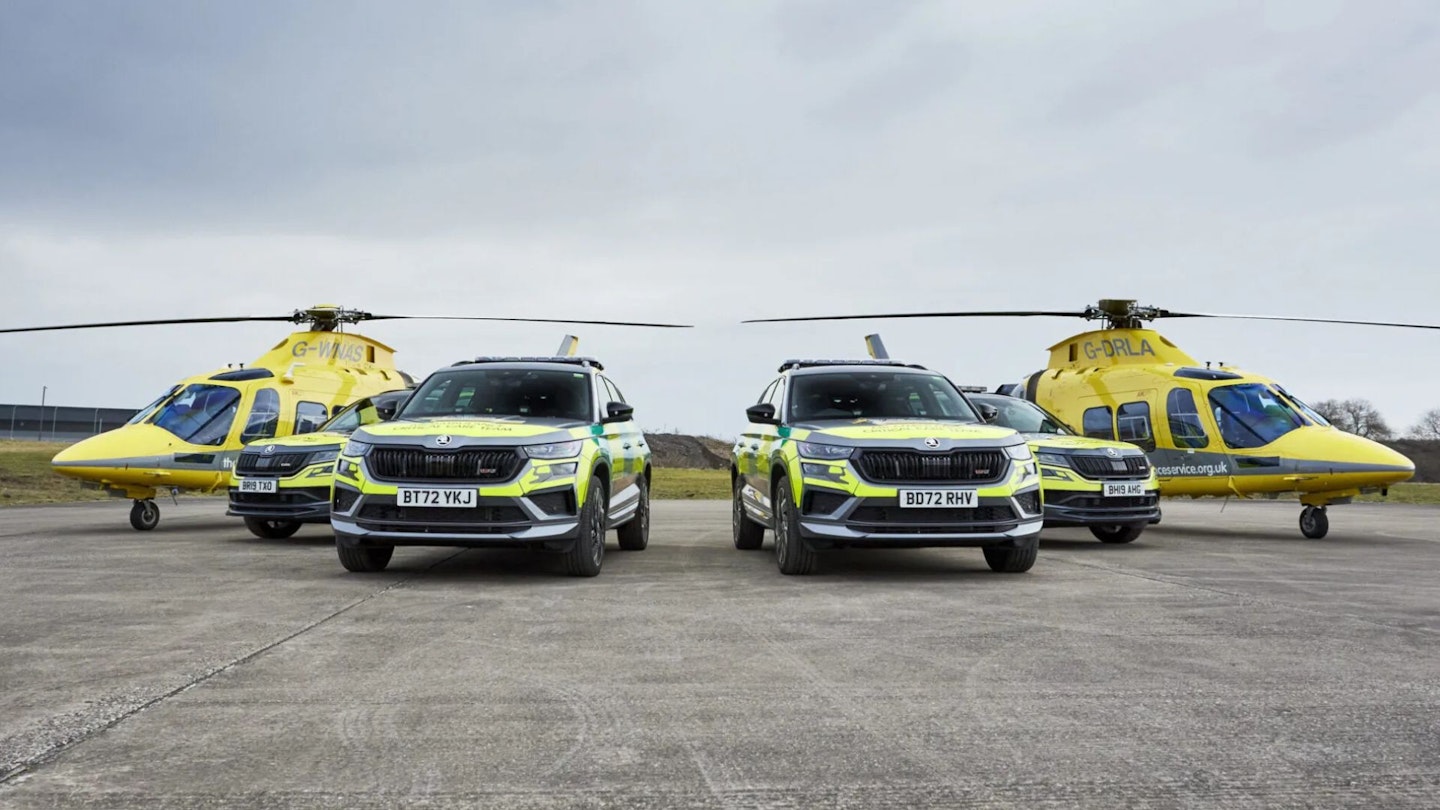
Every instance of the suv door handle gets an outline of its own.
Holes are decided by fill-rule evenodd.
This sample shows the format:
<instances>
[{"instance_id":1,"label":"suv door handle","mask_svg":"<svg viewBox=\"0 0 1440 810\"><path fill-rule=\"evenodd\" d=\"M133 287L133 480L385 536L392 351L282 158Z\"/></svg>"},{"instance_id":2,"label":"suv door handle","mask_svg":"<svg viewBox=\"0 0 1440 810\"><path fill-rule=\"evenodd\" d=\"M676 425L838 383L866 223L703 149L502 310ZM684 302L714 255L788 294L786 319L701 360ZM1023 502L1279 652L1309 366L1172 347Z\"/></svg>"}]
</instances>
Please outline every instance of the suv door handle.
<instances>
[{"instance_id":1,"label":"suv door handle","mask_svg":"<svg viewBox=\"0 0 1440 810\"><path fill-rule=\"evenodd\" d=\"M628 442L626 442L622 444L622 448L625 449L631 449L632 445Z\"/></svg>"}]
</instances>

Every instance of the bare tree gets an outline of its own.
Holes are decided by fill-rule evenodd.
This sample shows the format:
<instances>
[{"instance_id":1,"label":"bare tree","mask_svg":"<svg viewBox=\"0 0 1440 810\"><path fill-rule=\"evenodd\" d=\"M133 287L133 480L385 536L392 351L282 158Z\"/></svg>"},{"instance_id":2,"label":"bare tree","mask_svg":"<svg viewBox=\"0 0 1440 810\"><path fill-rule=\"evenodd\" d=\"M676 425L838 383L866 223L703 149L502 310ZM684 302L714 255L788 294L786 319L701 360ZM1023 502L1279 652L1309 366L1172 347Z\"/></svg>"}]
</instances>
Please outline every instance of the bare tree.
<instances>
[{"instance_id":1,"label":"bare tree","mask_svg":"<svg viewBox=\"0 0 1440 810\"><path fill-rule=\"evenodd\" d=\"M1391 439L1394 435L1393 431L1380 413L1369 400L1358 399L1325 400L1312 404L1313 408L1339 429L1367 438L1379 440Z\"/></svg>"},{"instance_id":2,"label":"bare tree","mask_svg":"<svg viewBox=\"0 0 1440 810\"><path fill-rule=\"evenodd\" d=\"M1410 428L1407 434L1407 438L1420 439L1440 440L1440 408L1434 408L1424 413L1416 424Z\"/></svg>"}]
</instances>

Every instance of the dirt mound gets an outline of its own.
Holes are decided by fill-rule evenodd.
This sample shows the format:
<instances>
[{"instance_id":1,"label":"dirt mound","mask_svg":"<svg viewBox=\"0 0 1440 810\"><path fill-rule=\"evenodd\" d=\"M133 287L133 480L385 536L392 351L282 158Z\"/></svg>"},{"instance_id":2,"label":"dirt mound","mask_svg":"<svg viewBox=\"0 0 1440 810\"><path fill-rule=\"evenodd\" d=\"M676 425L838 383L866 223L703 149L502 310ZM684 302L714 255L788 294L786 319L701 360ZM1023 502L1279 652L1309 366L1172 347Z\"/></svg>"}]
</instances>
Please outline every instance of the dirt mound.
<instances>
[{"instance_id":1,"label":"dirt mound","mask_svg":"<svg viewBox=\"0 0 1440 810\"><path fill-rule=\"evenodd\" d=\"M1440 440L1405 439L1382 442L1387 446L1409 457L1416 464L1416 472L1412 482L1440 483Z\"/></svg>"},{"instance_id":2,"label":"dirt mound","mask_svg":"<svg viewBox=\"0 0 1440 810\"><path fill-rule=\"evenodd\" d=\"M730 462L731 442L713 437L666 433L647 433L646 438L652 452L652 463L654 467L703 469L727 469Z\"/></svg>"}]
</instances>

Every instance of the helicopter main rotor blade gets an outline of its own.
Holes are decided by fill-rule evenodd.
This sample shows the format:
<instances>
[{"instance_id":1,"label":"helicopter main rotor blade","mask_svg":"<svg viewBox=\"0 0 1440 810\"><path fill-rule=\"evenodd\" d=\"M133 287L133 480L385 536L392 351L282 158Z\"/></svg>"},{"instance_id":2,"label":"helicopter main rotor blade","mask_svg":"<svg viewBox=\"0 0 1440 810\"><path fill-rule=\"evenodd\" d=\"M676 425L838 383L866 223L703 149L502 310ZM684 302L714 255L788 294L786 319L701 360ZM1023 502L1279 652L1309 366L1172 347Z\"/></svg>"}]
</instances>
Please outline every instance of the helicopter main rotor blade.
<instances>
[{"instance_id":1,"label":"helicopter main rotor blade","mask_svg":"<svg viewBox=\"0 0 1440 810\"><path fill-rule=\"evenodd\" d=\"M1378 326L1387 327L1428 329L1440 329L1440 325L1429 324L1321 318L1235 314L1178 312L1163 310L1157 316L1165 318L1211 318L1261 320Z\"/></svg>"},{"instance_id":2,"label":"helicopter main rotor blade","mask_svg":"<svg viewBox=\"0 0 1440 810\"><path fill-rule=\"evenodd\" d=\"M897 313L798 317L745 320L741 323L761 323L883 319L922 318L994 317L1086 317L1087 313L1083 311L959 311L949 312Z\"/></svg>"},{"instance_id":3,"label":"helicopter main rotor blade","mask_svg":"<svg viewBox=\"0 0 1440 810\"><path fill-rule=\"evenodd\" d=\"M292 321L292 316L257 316L251 317L241 316L234 317L165 319L74 324L0 329L0 333L18 333L101 328L161 325L241 322L256 321L285 322Z\"/></svg>"},{"instance_id":4,"label":"helicopter main rotor blade","mask_svg":"<svg viewBox=\"0 0 1440 810\"><path fill-rule=\"evenodd\" d=\"M538 323L624 326L662 328L693 328L693 325L686 325L662 323L597 320L497 317L474 316L381 315L368 314L363 320L415 319L438 320L457 320Z\"/></svg>"}]
</instances>

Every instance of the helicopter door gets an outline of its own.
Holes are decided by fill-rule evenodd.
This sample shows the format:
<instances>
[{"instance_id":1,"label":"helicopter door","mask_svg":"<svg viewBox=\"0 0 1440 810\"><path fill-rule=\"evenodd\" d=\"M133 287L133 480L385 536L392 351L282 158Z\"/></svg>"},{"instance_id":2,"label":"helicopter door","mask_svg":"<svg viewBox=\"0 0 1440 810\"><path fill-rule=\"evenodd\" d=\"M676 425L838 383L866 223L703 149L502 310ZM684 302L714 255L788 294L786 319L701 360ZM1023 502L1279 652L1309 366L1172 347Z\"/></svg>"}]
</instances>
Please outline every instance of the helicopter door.
<instances>
[{"instance_id":1,"label":"helicopter door","mask_svg":"<svg viewBox=\"0 0 1440 810\"><path fill-rule=\"evenodd\" d=\"M1162 479L1229 476L1233 470L1232 460L1219 440L1216 426L1209 414L1198 404L1205 401L1200 393L1188 386L1177 386L1166 392L1164 416L1156 420L1157 428L1157 449L1150 454L1158 476Z\"/></svg>"}]
</instances>

